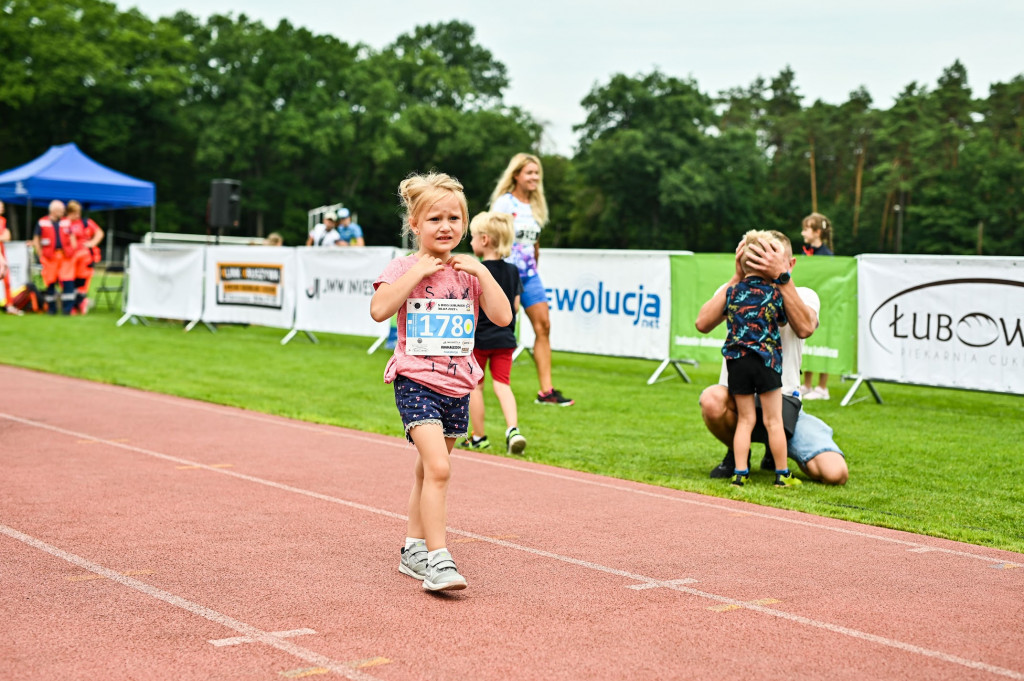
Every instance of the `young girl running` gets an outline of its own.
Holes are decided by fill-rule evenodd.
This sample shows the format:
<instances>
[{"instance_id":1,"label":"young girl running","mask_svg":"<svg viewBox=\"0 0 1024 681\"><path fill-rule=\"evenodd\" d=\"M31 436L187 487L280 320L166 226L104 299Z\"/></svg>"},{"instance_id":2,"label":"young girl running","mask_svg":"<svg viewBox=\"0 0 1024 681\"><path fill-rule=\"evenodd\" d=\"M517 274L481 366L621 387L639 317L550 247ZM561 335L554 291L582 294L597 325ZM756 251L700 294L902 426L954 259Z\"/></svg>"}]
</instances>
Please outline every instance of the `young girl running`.
<instances>
[{"instance_id":1,"label":"young girl running","mask_svg":"<svg viewBox=\"0 0 1024 681\"><path fill-rule=\"evenodd\" d=\"M804 241L803 254L809 256L833 256L833 227L831 221L824 215L817 213L812 213L803 219L801 234ZM830 396L827 385L828 373L820 372L817 386L812 387L813 381L813 371L806 371L800 390L803 400L829 400Z\"/></svg>"},{"instance_id":2,"label":"young girl running","mask_svg":"<svg viewBox=\"0 0 1024 681\"><path fill-rule=\"evenodd\" d=\"M456 439L467 433L469 394L477 382L481 371L472 354L477 313L480 308L498 325L511 324L512 312L504 293L485 266L470 254L452 254L464 236L469 215L462 184L444 173L411 176L400 184L399 191L404 210L403 235L412 235L419 252L393 260L374 283L375 291L370 303L371 317L380 323L398 314L398 344L385 369L384 382L394 384L395 400L409 440L417 447L415 476L409 502L408 531L398 570L423 582L423 588L431 591L464 589L467 585L446 547L446 497L450 473L450 454Z\"/></svg>"}]
</instances>

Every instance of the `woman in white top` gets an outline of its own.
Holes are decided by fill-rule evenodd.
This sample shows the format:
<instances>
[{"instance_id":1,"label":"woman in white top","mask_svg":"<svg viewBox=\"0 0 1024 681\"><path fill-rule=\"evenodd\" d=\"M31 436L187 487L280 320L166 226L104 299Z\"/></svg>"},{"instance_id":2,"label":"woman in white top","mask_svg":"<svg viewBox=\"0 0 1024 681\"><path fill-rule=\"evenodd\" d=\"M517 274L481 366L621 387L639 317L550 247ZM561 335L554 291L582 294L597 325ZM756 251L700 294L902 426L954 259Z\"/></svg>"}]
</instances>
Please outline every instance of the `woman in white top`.
<instances>
[{"instance_id":1,"label":"woman in white top","mask_svg":"<svg viewBox=\"0 0 1024 681\"><path fill-rule=\"evenodd\" d=\"M543 188L541 164L539 158L531 154L519 153L512 158L491 195L491 211L513 215L515 238L510 257L506 260L518 267L523 286L521 304L531 322L535 335L533 354L540 386L536 403L570 407L575 401L565 397L552 386L549 306L545 289L538 274L539 246L539 233L548 219L548 211Z\"/></svg>"}]
</instances>

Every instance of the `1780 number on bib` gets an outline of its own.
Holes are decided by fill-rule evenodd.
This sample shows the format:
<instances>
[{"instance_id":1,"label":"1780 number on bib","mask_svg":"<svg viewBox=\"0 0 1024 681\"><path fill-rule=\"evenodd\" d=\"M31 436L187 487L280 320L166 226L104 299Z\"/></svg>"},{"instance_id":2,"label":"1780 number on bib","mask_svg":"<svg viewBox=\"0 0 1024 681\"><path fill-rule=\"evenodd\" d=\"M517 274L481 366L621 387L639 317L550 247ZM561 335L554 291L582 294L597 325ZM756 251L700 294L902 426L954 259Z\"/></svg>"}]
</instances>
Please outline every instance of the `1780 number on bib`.
<instances>
[{"instance_id":1,"label":"1780 number on bib","mask_svg":"<svg viewBox=\"0 0 1024 681\"><path fill-rule=\"evenodd\" d=\"M475 320L472 300L467 300L410 298L406 302L406 353L410 355L434 355L465 356L470 354L474 348Z\"/></svg>"}]
</instances>

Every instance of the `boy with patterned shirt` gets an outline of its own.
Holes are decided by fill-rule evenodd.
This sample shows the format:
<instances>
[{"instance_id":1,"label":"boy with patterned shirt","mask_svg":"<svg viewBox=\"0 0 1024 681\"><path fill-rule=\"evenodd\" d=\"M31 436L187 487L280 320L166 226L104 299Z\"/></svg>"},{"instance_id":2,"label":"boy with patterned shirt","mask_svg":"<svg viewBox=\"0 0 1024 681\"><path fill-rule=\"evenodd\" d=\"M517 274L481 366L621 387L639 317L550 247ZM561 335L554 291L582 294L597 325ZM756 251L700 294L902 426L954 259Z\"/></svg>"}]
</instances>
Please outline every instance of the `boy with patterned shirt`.
<instances>
[{"instance_id":1,"label":"boy with patterned shirt","mask_svg":"<svg viewBox=\"0 0 1024 681\"><path fill-rule=\"evenodd\" d=\"M735 460L733 484L742 487L749 476L748 463L752 433L757 420L755 395L759 400L776 471L776 486L787 487L800 483L789 471L787 461L787 444L782 415L782 360L780 327L788 323L781 293L772 283L752 272L747 265L746 252L750 246L765 242L779 242L775 236L766 231L750 230L744 236L744 257L740 259L745 278L727 290L725 305L728 334L721 350L728 366L728 384L737 406L737 424L733 441Z\"/></svg>"}]
</instances>

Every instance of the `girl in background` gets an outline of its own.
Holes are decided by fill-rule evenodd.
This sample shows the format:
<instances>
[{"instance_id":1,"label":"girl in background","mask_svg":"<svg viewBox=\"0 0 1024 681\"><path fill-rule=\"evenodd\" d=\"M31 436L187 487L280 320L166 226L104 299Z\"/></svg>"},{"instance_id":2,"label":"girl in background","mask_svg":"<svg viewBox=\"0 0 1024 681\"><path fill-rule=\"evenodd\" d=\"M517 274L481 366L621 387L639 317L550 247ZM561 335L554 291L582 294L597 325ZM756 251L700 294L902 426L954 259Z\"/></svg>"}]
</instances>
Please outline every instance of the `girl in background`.
<instances>
[{"instance_id":1,"label":"girl in background","mask_svg":"<svg viewBox=\"0 0 1024 681\"><path fill-rule=\"evenodd\" d=\"M803 219L801 234L804 241L803 254L809 256L833 256L833 227L831 221L824 215L817 213L812 213ZM828 373L820 373L817 386L812 387L813 379L813 372L806 370L800 390L803 400L830 400L830 395L827 387Z\"/></svg>"}]
</instances>

